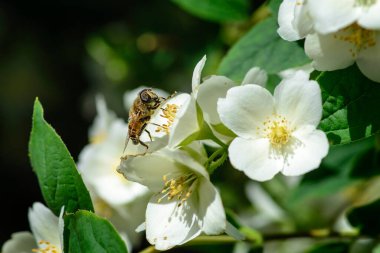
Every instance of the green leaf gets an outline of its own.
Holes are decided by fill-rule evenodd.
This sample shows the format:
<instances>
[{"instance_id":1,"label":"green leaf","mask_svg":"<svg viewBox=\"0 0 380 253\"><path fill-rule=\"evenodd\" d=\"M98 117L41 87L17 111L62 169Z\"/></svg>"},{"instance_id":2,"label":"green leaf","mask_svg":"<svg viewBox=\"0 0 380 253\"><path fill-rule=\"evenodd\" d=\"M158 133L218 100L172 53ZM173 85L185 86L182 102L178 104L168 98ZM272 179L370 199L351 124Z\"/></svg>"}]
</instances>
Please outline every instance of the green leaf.
<instances>
[{"instance_id":1,"label":"green leaf","mask_svg":"<svg viewBox=\"0 0 380 253\"><path fill-rule=\"evenodd\" d=\"M357 164L350 172L350 177L355 178L370 178L376 176L380 174L380 152L374 148L373 148L369 150L358 159Z\"/></svg>"},{"instance_id":2,"label":"green leaf","mask_svg":"<svg viewBox=\"0 0 380 253\"><path fill-rule=\"evenodd\" d=\"M183 9L196 16L208 20L218 22L240 21L247 19L250 6L248 0L171 0L178 5Z\"/></svg>"},{"instance_id":3,"label":"green leaf","mask_svg":"<svg viewBox=\"0 0 380 253\"><path fill-rule=\"evenodd\" d=\"M58 216L63 205L66 212L73 212L79 209L84 209L94 211L89 193L84 184L78 172L74 161L62 140L55 131L44 119L42 106L37 98L34 104L33 121L33 125L29 143L29 150L31 163L34 170L37 175L38 181L45 201L50 209Z\"/></svg>"},{"instance_id":4,"label":"green leaf","mask_svg":"<svg viewBox=\"0 0 380 253\"><path fill-rule=\"evenodd\" d=\"M302 47L301 47L295 42L288 42L280 38L277 32L277 21L275 17L271 17L261 22L255 26L233 46L224 58L221 63L218 70L220 74L225 75L232 79L238 80L242 80L248 70L253 67L257 66L265 70L270 74L276 74L283 70L304 65L310 61L306 56Z\"/></svg>"},{"instance_id":5,"label":"green leaf","mask_svg":"<svg viewBox=\"0 0 380 253\"><path fill-rule=\"evenodd\" d=\"M327 243L323 243L315 246L306 253L347 253L349 250L349 244L346 242L329 242Z\"/></svg>"},{"instance_id":6,"label":"green leaf","mask_svg":"<svg viewBox=\"0 0 380 253\"><path fill-rule=\"evenodd\" d=\"M351 224L355 227L359 228L361 234L372 235L380 235L380 219L378 218L380 211L380 199L377 199L369 204L351 209L348 214L348 218Z\"/></svg>"},{"instance_id":7,"label":"green leaf","mask_svg":"<svg viewBox=\"0 0 380 253\"><path fill-rule=\"evenodd\" d=\"M68 249L68 253L121 253L128 252L124 242L111 224L107 220L97 216L89 211L80 210L74 214L67 215L65 218L65 249Z\"/></svg>"},{"instance_id":8,"label":"green leaf","mask_svg":"<svg viewBox=\"0 0 380 253\"><path fill-rule=\"evenodd\" d=\"M279 8L282 2L282 0L270 0L268 6L271 11L272 15L273 15L277 16Z\"/></svg>"},{"instance_id":9,"label":"green leaf","mask_svg":"<svg viewBox=\"0 0 380 253\"><path fill-rule=\"evenodd\" d=\"M330 72L322 72L316 79L321 86L323 105L323 116L319 126L327 135L331 145L343 144L369 137L380 131L380 85L366 78L355 65L346 69Z\"/></svg>"}]
</instances>

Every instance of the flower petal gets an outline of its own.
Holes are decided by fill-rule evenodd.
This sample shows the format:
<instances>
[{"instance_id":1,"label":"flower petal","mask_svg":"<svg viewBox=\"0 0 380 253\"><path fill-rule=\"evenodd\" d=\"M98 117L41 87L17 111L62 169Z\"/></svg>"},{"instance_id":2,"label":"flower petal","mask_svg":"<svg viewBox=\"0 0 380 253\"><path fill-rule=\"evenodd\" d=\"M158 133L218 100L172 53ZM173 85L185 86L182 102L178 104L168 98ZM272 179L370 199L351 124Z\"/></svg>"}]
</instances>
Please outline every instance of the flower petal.
<instances>
[{"instance_id":1,"label":"flower petal","mask_svg":"<svg viewBox=\"0 0 380 253\"><path fill-rule=\"evenodd\" d=\"M324 35L320 35L315 33L307 36L305 42L305 52L313 61L312 65L316 69L322 71L328 71L346 68L351 65L355 62L355 58L350 51L355 49L352 44L344 41L334 36L339 36L339 33L333 34Z\"/></svg>"},{"instance_id":2,"label":"flower petal","mask_svg":"<svg viewBox=\"0 0 380 253\"><path fill-rule=\"evenodd\" d=\"M200 127L199 126L196 107L196 102L193 97L189 95L187 100L179 110L176 118L172 125L172 129L169 135L169 141L168 145L170 148L174 148L178 146L183 141L192 134L198 131Z\"/></svg>"},{"instance_id":3,"label":"flower petal","mask_svg":"<svg viewBox=\"0 0 380 253\"><path fill-rule=\"evenodd\" d=\"M95 101L96 105L97 115L92 125L89 130L89 137L92 143L93 142L97 142L102 139L105 138L108 133L109 126L110 126L112 122L116 119L116 117L115 113L109 110L108 109L105 101L103 96L101 95L97 95Z\"/></svg>"},{"instance_id":4,"label":"flower petal","mask_svg":"<svg viewBox=\"0 0 380 253\"><path fill-rule=\"evenodd\" d=\"M333 0L335 1L327 0L308 0L308 9L311 16L314 22L314 29L320 33L325 34L337 31L351 24L356 21L360 14L360 10L355 7L357 1L353 0Z\"/></svg>"},{"instance_id":5,"label":"flower petal","mask_svg":"<svg viewBox=\"0 0 380 253\"><path fill-rule=\"evenodd\" d=\"M192 90L196 95L197 89L197 88L201 82L201 74L207 58L206 59L206 54L197 64L194 69L192 79Z\"/></svg>"},{"instance_id":6,"label":"flower petal","mask_svg":"<svg viewBox=\"0 0 380 253\"><path fill-rule=\"evenodd\" d=\"M249 84L255 84L260 86L265 87L268 79L268 76L265 70L263 70L258 67L253 67L247 72L242 82L242 85Z\"/></svg>"},{"instance_id":7,"label":"flower petal","mask_svg":"<svg viewBox=\"0 0 380 253\"><path fill-rule=\"evenodd\" d=\"M297 71L294 75L282 81L276 88L274 94L276 105L276 112L286 118L291 124L291 128L306 124L310 124L316 126L319 124L322 116L322 101L320 88L317 82L309 80L307 72L301 71Z\"/></svg>"},{"instance_id":8,"label":"flower petal","mask_svg":"<svg viewBox=\"0 0 380 253\"><path fill-rule=\"evenodd\" d=\"M368 29L375 30L379 30L380 28L380 14L379 16L380 10L380 1L377 1L370 6L368 6L368 10L364 11L364 12L360 17L358 21L358 24L362 27Z\"/></svg>"},{"instance_id":9,"label":"flower petal","mask_svg":"<svg viewBox=\"0 0 380 253\"><path fill-rule=\"evenodd\" d=\"M115 170L113 171L116 175L102 177L98 178L94 182L94 189L99 196L104 200L106 200L109 204L114 205L118 205L125 204L129 203L142 196L148 193L148 189L144 186L138 183L133 182L129 181L124 178Z\"/></svg>"},{"instance_id":10,"label":"flower petal","mask_svg":"<svg viewBox=\"0 0 380 253\"><path fill-rule=\"evenodd\" d=\"M198 194L199 202L199 216L203 221L203 225L202 229L205 234L211 235L215 235L220 234L224 232L226 228L226 218L221 198L218 192L212 184L211 182L206 179L200 179L199 184Z\"/></svg>"},{"instance_id":11,"label":"flower petal","mask_svg":"<svg viewBox=\"0 0 380 253\"><path fill-rule=\"evenodd\" d=\"M117 170L118 172L123 174L127 179L144 185L148 187L151 191L156 192L161 191L164 185L163 176L172 173L176 173L183 174L189 170L186 166L179 164L174 160L170 157L166 155L161 153L163 151L158 151L151 154L147 154L143 156L132 157L122 160Z\"/></svg>"},{"instance_id":12,"label":"flower petal","mask_svg":"<svg viewBox=\"0 0 380 253\"><path fill-rule=\"evenodd\" d=\"M277 31L280 36L284 39L289 41L293 41L303 39L307 34L311 32L312 26L311 20L308 16L307 11L305 11L304 1L300 0L297 1L293 0L284 0L281 4L279 9L278 18L279 27ZM303 22L299 22L299 20L303 20Z\"/></svg>"},{"instance_id":13,"label":"flower petal","mask_svg":"<svg viewBox=\"0 0 380 253\"><path fill-rule=\"evenodd\" d=\"M160 153L169 157L175 161L177 165L183 164L182 165L187 167L187 170L191 171L195 173L199 176L209 179L209 175L204 166L199 163L199 161L195 160L184 151L180 150L171 150L165 149L160 151ZM195 154L198 155L202 155L199 153ZM194 147L196 145L190 145ZM192 151L195 152L197 151Z\"/></svg>"},{"instance_id":14,"label":"flower petal","mask_svg":"<svg viewBox=\"0 0 380 253\"><path fill-rule=\"evenodd\" d=\"M198 90L197 101L199 105L203 112L204 117L207 122L213 124L217 124L221 123L220 120L219 115L217 112L217 100L220 98L225 97L228 90L237 85L233 81L223 76L211 76L200 85Z\"/></svg>"},{"instance_id":15,"label":"flower petal","mask_svg":"<svg viewBox=\"0 0 380 253\"><path fill-rule=\"evenodd\" d=\"M193 195L180 206L178 201L173 201L162 200L159 204L157 196L153 197L148 204L146 212L146 232L147 240L152 244L154 244L156 249L161 250L166 250L189 241L197 236L201 233L201 229L199 219L197 215L194 201L195 195Z\"/></svg>"},{"instance_id":16,"label":"flower petal","mask_svg":"<svg viewBox=\"0 0 380 253\"><path fill-rule=\"evenodd\" d=\"M58 225L59 221L58 217L53 214L49 209L39 202L35 202L30 210L29 208L28 217L29 221L32 232L37 242L43 240L49 242L57 247L61 246L60 241L60 233Z\"/></svg>"},{"instance_id":17,"label":"flower petal","mask_svg":"<svg viewBox=\"0 0 380 253\"><path fill-rule=\"evenodd\" d=\"M284 151L286 152L284 168L283 167L282 173L287 176L295 176L302 175L314 169L318 168L320 164L322 159L327 155L329 146L328 141L326 135L323 131L319 130L315 130L315 126L306 126L298 130L293 133L293 137L289 143L290 147L288 151Z\"/></svg>"},{"instance_id":18,"label":"flower petal","mask_svg":"<svg viewBox=\"0 0 380 253\"><path fill-rule=\"evenodd\" d=\"M64 231L64 218L63 220L64 211L65 207L63 205L61 208L60 214L58 218L58 230L60 242L60 246L62 250L63 253L64 251L64 237L63 239Z\"/></svg>"},{"instance_id":19,"label":"flower petal","mask_svg":"<svg viewBox=\"0 0 380 253\"><path fill-rule=\"evenodd\" d=\"M190 95L186 93L181 93L169 99L161 105L160 109L157 109L155 113L153 114L149 123L145 129L150 132L150 134L155 142L157 138L161 138L167 135L167 132L163 130L163 128L157 125L164 126L168 126L169 135L174 127L174 123L178 121L182 112L183 108L184 108L189 104ZM174 119L169 120L169 118L163 113L162 109L165 109L174 105L178 108L176 113L173 113Z\"/></svg>"},{"instance_id":20,"label":"flower petal","mask_svg":"<svg viewBox=\"0 0 380 253\"><path fill-rule=\"evenodd\" d=\"M380 61L380 32L377 32L376 37L376 44L373 46L362 50L359 55L357 61L356 61L358 66L362 73L370 79L376 82L380 82L380 73L379 69Z\"/></svg>"},{"instance_id":21,"label":"flower petal","mask_svg":"<svg viewBox=\"0 0 380 253\"><path fill-rule=\"evenodd\" d=\"M283 79L290 78L292 76L298 71L301 70L308 74L308 79L310 75L314 70L314 69L311 64L312 63L308 63L302 66L288 69L287 69L280 72L278 74L282 80Z\"/></svg>"},{"instance_id":22,"label":"flower petal","mask_svg":"<svg viewBox=\"0 0 380 253\"><path fill-rule=\"evenodd\" d=\"M283 163L283 157L274 155L271 150L271 146L268 139L264 138L253 140L248 140L238 137L233 140L228 149L231 163L235 168L239 170L244 172L249 178L259 181L264 181L268 180L272 178L282 169Z\"/></svg>"},{"instance_id":23,"label":"flower petal","mask_svg":"<svg viewBox=\"0 0 380 253\"><path fill-rule=\"evenodd\" d=\"M234 87L227 91L226 98L222 98L218 100L217 109L222 122L227 127L238 135L245 138L256 138L256 127L261 126L267 116L271 116L274 111L274 103L273 98L269 91L262 87L257 85L246 85L242 86Z\"/></svg>"},{"instance_id":24,"label":"flower petal","mask_svg":"<svg viewBox=\"0 0 380 253\"><path fill-rule=\"evenodd\" d=\"M1 253L29 253L33 251L31 250L38 247L33 236L30 232L24 231L22 232L13 233L10 239L4 243L1 249Z\"/></svg>"}]
</instances>

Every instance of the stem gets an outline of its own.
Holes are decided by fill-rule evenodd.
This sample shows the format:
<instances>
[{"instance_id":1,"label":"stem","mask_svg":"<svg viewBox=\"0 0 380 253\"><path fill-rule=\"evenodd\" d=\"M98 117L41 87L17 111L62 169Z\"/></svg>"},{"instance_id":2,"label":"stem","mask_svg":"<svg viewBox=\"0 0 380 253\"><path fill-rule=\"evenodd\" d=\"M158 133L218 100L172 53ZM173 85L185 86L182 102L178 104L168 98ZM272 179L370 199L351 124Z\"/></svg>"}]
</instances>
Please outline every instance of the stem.
<instances>
[{"instance_id":1,"label":"stem","mask_svg":"<svg viewBox=\"0 0 380 253\"><path fill-rule=\"evenodd\" d=\"M297 232L295 233L273 234L263 235L264 241L269 241L286 239L303 238L326 239L348 239L369 238L373 238L365 235L342 234L334 232L330 232L329 234L321 236L313 234L312 232ZM186 244L177 246L176 248L187 247L185 246L204 245L227 244L233 244L239 241L230 236L226 235L220 235L218 236L199 236L191 241L187 242ZM152 253L159 252L152 246L151 245L138 253ZM250 240L244 240L245 242L249 242L255 244L258 242Z\"/></svg>"},{"instance_id":2,"label":"stem","mask_svg":"<svg viewBox=\"0 0 380 253\"><path fill-rule=\"evenodd\" d=\"M227 152L226 148L222 147L214 152L208 159L204 164L207 169L208 173L211 175L215 170L217 168L221 166L227 158ZM217 161L213 161L219 156L221 157L216 160Z\"/></svg>"}]
</instances>

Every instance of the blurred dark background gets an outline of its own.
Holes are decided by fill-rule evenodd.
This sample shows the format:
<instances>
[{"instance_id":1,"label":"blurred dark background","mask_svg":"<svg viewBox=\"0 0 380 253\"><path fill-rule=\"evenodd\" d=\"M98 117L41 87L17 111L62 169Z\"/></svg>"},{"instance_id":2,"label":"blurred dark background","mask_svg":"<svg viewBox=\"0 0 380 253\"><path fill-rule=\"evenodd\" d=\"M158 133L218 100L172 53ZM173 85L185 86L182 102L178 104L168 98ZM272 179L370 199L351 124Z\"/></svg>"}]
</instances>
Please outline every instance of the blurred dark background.
<instances>
[{"instance_id":1,"label":"blurred dark background","mask_svg":"<svg viewBox=\"0 0 380 253\"><path fill-rule=\"evenodd\" d=\"M214 73L222 57L231 44L248 28L246 24L233 23L222 25L202 20L187 13L171 2L155 0L117 1L34 1L30 2L17 0L0 3L0 102L1 192L2 200L0 234L0 246L10 237L11 233L29 229L27 218L28 208L36 201L42 201L42 197L28 158L28 140L31 127L31 117L34 98L38 96L45 109L45 117L61 136L75 160L88 141L87 132L94 116L94 94L101 93L105 95L109 107L125 119L127 114L123 107L122 96L125 91L143 85L162 88L170 91L189 91L193 67L205 53L208 58L204 75ZM252 4L257 7L263 0Z\"/></svg>"}]
</instances>

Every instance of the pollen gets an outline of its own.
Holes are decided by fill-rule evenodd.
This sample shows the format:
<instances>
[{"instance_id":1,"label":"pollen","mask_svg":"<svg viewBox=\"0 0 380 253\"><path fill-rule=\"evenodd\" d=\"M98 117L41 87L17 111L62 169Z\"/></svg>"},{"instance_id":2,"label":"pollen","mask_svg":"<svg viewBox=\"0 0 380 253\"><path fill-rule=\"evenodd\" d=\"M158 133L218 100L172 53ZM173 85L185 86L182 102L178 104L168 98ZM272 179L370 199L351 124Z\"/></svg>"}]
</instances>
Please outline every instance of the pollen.
<instances>
[{"instance_id":1,"label":"pollen","mask_svg":"<svg viewBox=\"0 0 380 253\"><path fill-rule=\"evenodd\" d=\"M62 251L59 249L54 245L53 246L50 242L43 240L41 240L37 243L39 244L39 248L33 249L32 248L32 252L39 253L59 253Z\"/></svg>"},{"instance_id":2,"label":"pollen","mask_svg":"<svg viewBox=\"0 0 380 253\"><path fill-rule=\"evenodd\" d=\"M353 45L353 48L350 49L350 52L353 58L357 57L359 52L368 48L372 47L376 45L376 36L375 31L371 30L368 30L361 27L357 24L355 23L345 28L338 33L339 34L334 35L334 38L344 41Z\"/></svg>"},{"instance_id":3,"label":"pollen","mask_svg":"<svg viewBox=\"0 0 380 253\"><path fill-rule=\"evenodd\" d=\"M262 128L258 127L256 130L258 131L258 134L269 139L271 144L275 147L280 148L289 142L291 135L294 130L290 128L289 123L286 118L280 115L275 114L271 117L267 118L263 123L263 127Z\"/></svg>"},{"instance_id":4,"label":"pollen","mask_svg":"<svg viewBox=\"0 0 380 253\"><path fill-rule=\"evenodd\" d=\"M161 125L157 127L155 131L158 132L164 132L169 135L170 127L173 123L176 115L178 111L178 105L174 104L167 104L165 108L161 108L162 112L163 113L159 115L167 120L167 123Z\"/></svg>"},{"instance_id":5,"label":"pollen","mask_svg":"<svg viewBox=\"0 0 380 253\"><path fill-rule=\"evenodd\" d=\"M158 203L165 199L169 200L175 199L179 201L178 206L181 206L191 195L193 191L196 184L195 184L197 180L197 176L193 173L186 174L174 177L170 177L169 175L164 175L163 178L164 186L161 192L160 191L161 196L158 200Z\"/></svg>"}]
</instances>

